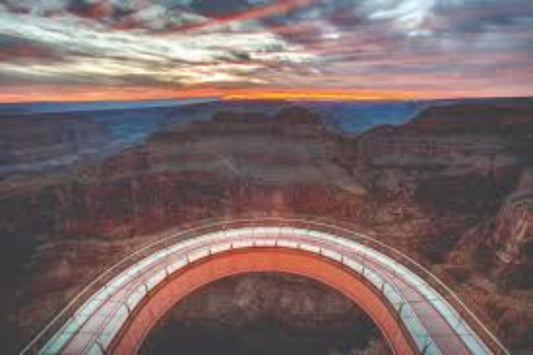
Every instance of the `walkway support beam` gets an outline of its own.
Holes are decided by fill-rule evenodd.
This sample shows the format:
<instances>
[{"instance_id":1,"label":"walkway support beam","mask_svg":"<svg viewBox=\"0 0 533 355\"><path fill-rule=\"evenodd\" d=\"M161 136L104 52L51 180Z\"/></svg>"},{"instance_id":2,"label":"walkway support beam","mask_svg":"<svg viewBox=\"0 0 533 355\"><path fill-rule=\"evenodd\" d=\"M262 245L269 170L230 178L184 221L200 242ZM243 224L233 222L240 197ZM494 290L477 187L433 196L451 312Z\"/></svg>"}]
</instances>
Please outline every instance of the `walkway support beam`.
<instances>
[{"instance_id":1,"label":"walkway support beam","mask_svg":"<svg viewBox=\"0 0 533 355\"><path fill-rule=\"evenodd\" d=\"M373 320L382 332L396 354L416 354L416 348L405 329L397 322L394 310L387 304L376 290L357 276L350 270L339 264L309 253L300 251L276 248L250 248L241 250L231 251L209 258L194 263L173 277L162 287L150 295L118 337L112 348L113 354L133 354L137 352L150 331L161 318L179 301L199 288L215 280L234 275L252 272L278 272L294 274L310 278L323 283L337 290L362 308Z\"/></svg>"}]
</instances>

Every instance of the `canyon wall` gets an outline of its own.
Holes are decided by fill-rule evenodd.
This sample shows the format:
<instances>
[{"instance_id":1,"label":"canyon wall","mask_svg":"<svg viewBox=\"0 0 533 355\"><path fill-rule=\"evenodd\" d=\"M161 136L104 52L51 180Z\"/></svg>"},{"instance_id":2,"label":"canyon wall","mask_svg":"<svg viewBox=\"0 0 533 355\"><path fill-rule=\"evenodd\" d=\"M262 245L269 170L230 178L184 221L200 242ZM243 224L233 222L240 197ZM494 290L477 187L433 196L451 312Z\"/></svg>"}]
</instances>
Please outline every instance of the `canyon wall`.
<instances>
[{"instance_id":1,"label":"canyon wall","mask_svg":"<svg viewBox=\"0 0 533 355\"><path fill-rule=\"evenodd\" d=\"M9 257L4 258L6 278L16 273L5 285L14 291L3 296L2 304L8 317L5 335L12 331L17 339L26 339L77 290L108 266L140 245L157 237L157 232L185 223L207 218L241 215L277 215L308 214L349 221L375 231L380 239L406 252L435 271L459 291L465 299L476 300L479 294L489 295L475 310L486 315L498 330L506 333L513 346L530 346L527 340L531 282L526 271L531 262L531 160L532 104L520 102L514 106L452 105L427 109L412 120L400 126L378 126L356 137L341 136L326 127L315 112L291 104L277 109L250 106L247 110L211 106L212 119L179 122L172 119L172 112L145 141L98 160L88 160L68 171L44 173L39 176L7 176L0 185L0 223ZM98 141L99 127L84 121L72 135L80 146ZM52 140L36 130L35 142ZM187 113L192 116L205 112L197 107ZM61 148L67 151L74 149L68 144ZM500 311L493 312L495 303Z\"/></svg>"}]
</instances>

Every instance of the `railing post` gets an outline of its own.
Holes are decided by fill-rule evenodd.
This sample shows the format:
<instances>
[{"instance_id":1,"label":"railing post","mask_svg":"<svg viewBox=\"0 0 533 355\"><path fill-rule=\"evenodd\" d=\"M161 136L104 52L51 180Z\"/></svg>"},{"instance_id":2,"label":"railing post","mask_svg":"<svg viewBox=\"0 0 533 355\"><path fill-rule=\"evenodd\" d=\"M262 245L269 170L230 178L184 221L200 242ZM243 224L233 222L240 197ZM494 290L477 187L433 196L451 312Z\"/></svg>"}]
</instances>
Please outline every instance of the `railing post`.
<instances>
[{"instance_id":1,"label":"railing post","mask_svg":"<svg viewBox=\"0 0 533 355\"><path fill-rule=\"evenodd\" d=\"M399 321L401 319L401 315L403 308L405 304L402 300L399 305L398 313L398 317Z\"/></svg>"},{"instance_id":2,"label":"railing post","mask_svg":"<svg viewBox=\"0 0 533 355\"><path fill-rule=\"evenodd\" d=\"M431 344L431 343L427 341L427 340L426 338L426 342L421 352L421 355L425 355L428 349Z\"/></svg>"},{"instance_id":3,"label":"railing post","mask_svg":"<svg viewBox=\"0 0 533 355\"><path fill-rule=\"evenodd\" d=\"M97 340L95 341L99 349L101 350L102 354L106 354L108 353L101 343L99 343L101 342Z\"/></svg>"}]
</instances>

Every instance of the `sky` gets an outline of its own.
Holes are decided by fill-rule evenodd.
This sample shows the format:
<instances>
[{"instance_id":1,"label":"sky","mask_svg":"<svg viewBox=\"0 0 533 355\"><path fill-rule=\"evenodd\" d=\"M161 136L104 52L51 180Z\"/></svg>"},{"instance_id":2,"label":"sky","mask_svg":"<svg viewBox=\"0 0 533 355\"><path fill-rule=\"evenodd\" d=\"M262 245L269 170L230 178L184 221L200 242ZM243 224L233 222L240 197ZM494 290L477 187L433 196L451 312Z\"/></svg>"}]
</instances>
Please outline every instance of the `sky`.
<instances>
[{"instance_id":1,"label":"sky","mask_svg":"<svg viewBox=\"0 0 533 355\"><path fill-rule=\"evenodd\" d=\"M258 98L274 99L291 98L335 100L446 98L510 96L533 96L533 0L191 0L0 0L0 102L43 101L132 100L191 97Z\"/></svg>"}]
</instances>

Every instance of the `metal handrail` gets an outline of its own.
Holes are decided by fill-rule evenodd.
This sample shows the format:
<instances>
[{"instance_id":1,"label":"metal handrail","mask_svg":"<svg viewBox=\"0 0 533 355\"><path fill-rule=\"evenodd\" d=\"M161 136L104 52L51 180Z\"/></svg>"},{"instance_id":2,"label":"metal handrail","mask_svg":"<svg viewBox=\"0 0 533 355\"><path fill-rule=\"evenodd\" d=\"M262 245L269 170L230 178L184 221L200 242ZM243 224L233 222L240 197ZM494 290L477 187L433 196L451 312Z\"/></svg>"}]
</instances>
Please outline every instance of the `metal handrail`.
<instances>
[{"instance_id":1,"label":"metal handrail","mask_svg":"<svg viewBox=\"0 0 533 355\"><path fill-rule=\"evenodd\" d=\"M104 284L113 278L130 265L178 239L182 239L213 231L244 226L265 225L271 224L276 225L301 226L311 229L323 228L337 235L369 244L375 249L396 260L400 260L406 267L434 287L448 301L452 303L461 316L466 316L470 319L469 325L476 328L476 333L489 343L489 348L497 354L509 354L508 350L498 339L465 304L450 287L445 284L429 270L420 263L404 253L375 238L375 233L346 221L332 220L314 216L294 215L289 217L267 216L240 217L229 219L209 218L164 232L165 236L142 246L111 266L88 284L69 301L65 307L44 326L42 330L21 350L19 355L37 353L39 348L63 325L64 321L78 309L86 300Z\"/></svg>"}]
</instances>

